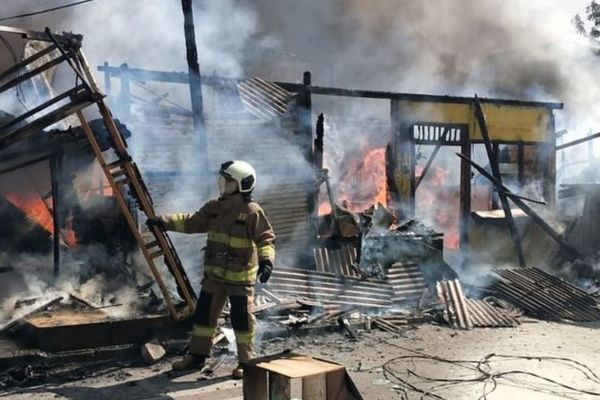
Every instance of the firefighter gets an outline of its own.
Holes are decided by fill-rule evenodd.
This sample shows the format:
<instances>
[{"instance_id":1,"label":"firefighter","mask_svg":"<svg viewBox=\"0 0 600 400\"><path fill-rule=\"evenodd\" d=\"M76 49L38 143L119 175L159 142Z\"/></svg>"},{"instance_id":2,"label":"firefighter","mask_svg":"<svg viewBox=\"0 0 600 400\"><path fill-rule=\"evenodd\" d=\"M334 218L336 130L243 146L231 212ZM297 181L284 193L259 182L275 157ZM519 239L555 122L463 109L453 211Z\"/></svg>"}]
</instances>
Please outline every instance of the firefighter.
<instances>
[{"instance_id":1,"label":"firefighter","mask_svg":"<svg viewBox=\"0 0 600 400\"><path fill-rule=\"evenodd\" d=\"M230 318L236 337L239 364L232 373L235 378L243 378L243 363L253 357L254 349L255 318L253 312L254 287L257 278L264 284L270 277L275 260L274 233L270 223L261 207L250 197L256 182L255 169L245 161L227 161L221 165L218 180L220 197L207 203L194 214L173 214L149 219L146 224L159 226L166 230L187 233L208 233L204 257L204 277L194 316L189 351L182 360L173 363L172 368L176 370L201 369L211 352L212 342L220 315L227 300L230 302Z\"/></svg>"}]
</instances>

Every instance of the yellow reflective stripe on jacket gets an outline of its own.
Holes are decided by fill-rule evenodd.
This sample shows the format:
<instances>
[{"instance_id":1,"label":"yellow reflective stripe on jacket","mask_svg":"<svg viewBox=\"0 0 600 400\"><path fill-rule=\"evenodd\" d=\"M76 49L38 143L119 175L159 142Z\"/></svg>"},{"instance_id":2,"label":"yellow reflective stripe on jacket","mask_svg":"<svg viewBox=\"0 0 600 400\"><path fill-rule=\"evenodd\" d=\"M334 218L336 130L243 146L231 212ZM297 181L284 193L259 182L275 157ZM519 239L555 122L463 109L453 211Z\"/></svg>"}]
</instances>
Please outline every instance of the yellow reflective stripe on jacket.
<instances>
[{"instance_id":1,"label":"yellow reflective stripe on jacket","mask_svg":"<svg viewBox=\"0 0 600 400\"><path fill-rule=\"evenodd\" d=\"M265 258L269 258L273 259L275 256L275 246L270 244L269 245L265 245L258 248L258 253L260 257Z\"/></svg>"},{"instance_id":2,"label":"yellow reflective stripe on jacket","mask_svg":"<svg viewBox=\"0 0 600 400\"><path fill-rule=\"evenodd\" d=\"M192 336L209 337L213 337L216 328L203 325L198 325L194 324L192 332Z\"/></svg>"},{"instance_id":3,"label":"yellow reflective stripe on jacket","mask_svg":"<svg viewBox=\"0 0 600 400\"><path fill-rule=\"evenodd\" d=\"M235 332L236 342L242 344L252 343L254 337L254 333L253 331L241 332L237 331Z\"/></svg>"},{"instance_id":4,"label":"yellow reflective stripe on jacket","mask_svg":"<svg viewBox=\"0 0 600 400\"><path fill-rule=\"evenodd\" d=\"M238 282L242 283L247 282L254 282L258 271L258 266L251 267L248 269L241 271L233 271L227 268L216 266L208 265L204 265L204 273L211 276L227 281L232 282Z\"/></svg>"},{"instance_id":5,"label":"yellow reflective stripe on jacket","mask_svg":"<svg viewBox=\"0 0 600 400\"><path fill-rule=\"evenodd\" d=\"M208 240L216 242L227 245L233 248L251 248L255 245L250 239L231 236L223 233L212 232L208 232Z\"/></svg>"},{"instance_id":6,"label":"yellow reflective stripe on jacket","mask_svg":"<svg viewBox=\"0 0 600 400\"><path fill-rule=\"evenodd\" d=\"M171 215L171 219L174 225L174 230L180 232L185 232L185 222L186 214L182 213L179 213Z\"/></svg>"}]
</instances>

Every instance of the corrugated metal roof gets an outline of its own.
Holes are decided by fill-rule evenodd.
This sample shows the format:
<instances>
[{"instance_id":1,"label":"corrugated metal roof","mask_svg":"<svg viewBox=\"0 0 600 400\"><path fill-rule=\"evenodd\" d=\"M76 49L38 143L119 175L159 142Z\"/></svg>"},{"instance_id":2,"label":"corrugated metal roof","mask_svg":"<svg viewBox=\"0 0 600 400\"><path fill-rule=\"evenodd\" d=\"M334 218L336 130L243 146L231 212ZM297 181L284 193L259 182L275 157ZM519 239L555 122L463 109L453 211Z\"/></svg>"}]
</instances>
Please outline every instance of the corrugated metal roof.
<instances>
[{"instance_id":1,"label":"corrugated metal roof","mask_svg":"<svg viewBox=\"0 0 600 400\"><path fill-rule=\"evenodd\" d=\"M269 283L269 290L277 294L292 296L304 297L322 302L324 304L330 304L353 305L363 307L379 307L390 308L393 289L391 285L385 281L370 279L360 279L335 275L335 274L291 268L275 268Z\"/></svg>"},{"instance_id":2,"label":"corrugated metal roof","mask_svg":"<svg viewBox=\"0 0 600 400\"><path fill-rule=\"evenodd\" d=\"M238 83L237 86L241 101L246 109L253 114L261 119L268 120L272 119L284 114L287 110L288 102L295 94L288 92L279 86L273 83L257 77L254 77Z\"/></svg>"},{"instance_id":3,"label":"corrugated metal roof","mask_svg":"<svg viewBox=\"0 0 600 400\"><path fill-rule=\"evenodd\" d=\"M408 302L416 302L420 297L427 286L427 284L419 266L415 263L409 262L411 263L395 263L388 269L387 278L389 282L393 287L394 293L392 300L393 304L400 304Z\"/></svg>"},{"instance_id":4,"label":"corrugated metal roof","mask_svg":"<svg viewBox=\"0 0 600 400\"><path fill-rule=\"evenodd\" d=\"M473 329L473 324L467 304L466 299L463 294L462 288L459 280L455 279L450 281L441 281L436 283L438 296L444 299L447 309L446 314L446 318L453 328L466 329Z\"/></svg>"},{"instance_id":5,"label":"corrugated metal roof","mask_svg":"<svg viewBox=\"0 0 600 400\"><path fill-rule=\"evenodd\" d=\"M496 270L497 280L492 287L501 296L531 315L550 320L591 321L600 320L600 311L598 303L594 298L581 289L541 270L536 268L525 268L521 269L514 269Z\"/></svg>"},{"instance_id":6,"label":"corrugated metal roof","mask_svg":"<svg viewBox=\"0 0 600 400\"><path fill-rule=\"evenodd\" d=\"M357 258L357 251L354 245L344 245L337 249L315 248L313 252L317 271L330 273L347 276L360 277L360 274L354 266Z\"/></svg>"}]
</instances>

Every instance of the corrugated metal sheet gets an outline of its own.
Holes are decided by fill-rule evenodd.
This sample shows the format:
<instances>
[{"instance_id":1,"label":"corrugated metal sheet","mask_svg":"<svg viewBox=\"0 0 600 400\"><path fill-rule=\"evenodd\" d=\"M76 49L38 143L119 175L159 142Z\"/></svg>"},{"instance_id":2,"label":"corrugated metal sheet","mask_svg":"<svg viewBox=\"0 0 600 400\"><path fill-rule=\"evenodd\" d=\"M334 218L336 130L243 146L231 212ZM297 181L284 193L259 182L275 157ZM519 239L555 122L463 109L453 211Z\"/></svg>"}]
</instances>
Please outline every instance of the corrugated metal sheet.
<instances>
[{"instance_id":1,"label":"corrugated metal sheet","mask_svg":"<svg viewBox=\"0 0 600 400\"><path fill-rule=\"evenodd\" d=\"M392 285L394 292L392 300L393 304L401 304L409 302L417 302L420 297L427 286L427 284L419 266L415 263L394 263L389 269L387 275L388 282Z\"/></svg>"},{"instance_id":2,"label":"corrugated metal sheet","mask_svg":"<svg viewBox=\"0 0 600 400\"><path fill-rule=\"evenodd\" d=\"M357 251L354 245L344 245L338 249L316 248L313 251L317 271L330 273L347 276L360 277L360 274L354 266L357 256Z\"/></svg>"},{"instance_id":3,"label":"corrugated metal sheet","mask_svg":"<svg viewBox=\"0 0 600 400\"><path fill-rule=\"evenodd\" d=\"M466 299L463 294L462 287L459 280L455 279L450 281L441 281L436 283L438 296L443 298L447 309L446 314L446 318L453 328L466 329L473 329L473 324L467 304Z\"/></svg>"},{"instance_id":4,"label":"corrugated metal sheet","mask_svg":"<svg viewBox=\"0 0 600 400\"><path fill-rule=\"evenodd\" d=\"M253 77L237 84L238 91L243 105L250 112L261 119L268 120L278 117L287 111L287 103L295 94L289 92L275 84L257 77Z\"/></svg>"},{"instance_id":5,"label":"corrugated metal sheet","mask_svg":"<svg viewBox=\"0 0 600 400\"><path fill-rule=\"evenodd\" d=\"M463 329L470 329L474 327L511 327L518 326L520 323L517 319L513 309L502 308L496 307L486 300L470 299L465 297L459 280L456 279L451 281L445 281L437 282L437 287L438 297L442 298L446 306L446 319L454 328Z\"/></svg>"},{"instance_id":6,"label":"corrugated metal sheet","mask_svg":"<svg viewBox=\"0 0 600 400\"><path fill-rule=\"evenodd\" d=\"M470 319L475 327L514 327L520 325L520 321L516 317L512 316L506 311L498 308L489 303L485 300L481 299L472 299L466 298L465 301Z\"/></svg>"},{"instance_id":7,"label":"corrugated metal sheet","mask_svg":"<svg viewBox=\"0 0 600 400\"><path fill-rule=\"evenodd\" d=\"M525 268L521 269L496 270L498 280L491 286L501 296L531 315L546 319L554 320L589 321L600 320L600 309L596 300L581 289L541 270L536 268Z\"/></svg>"},{"instance_id":8,"label":"corrugated metal sheet","mask_svg":"<svg viewBox=\"0 0 600 400\"><path fill-rule=\"evenodd\" d=\"M351 277L344 277L329 273L288 268L275 268L269 283L269 290L277 294L291 296L303 297L319 301L324 304L330 304L351 305L363 307L377 307L390 308L393 291L392 287L388 282L372 279L359 279Z\"/></svg>"}]
</instances>

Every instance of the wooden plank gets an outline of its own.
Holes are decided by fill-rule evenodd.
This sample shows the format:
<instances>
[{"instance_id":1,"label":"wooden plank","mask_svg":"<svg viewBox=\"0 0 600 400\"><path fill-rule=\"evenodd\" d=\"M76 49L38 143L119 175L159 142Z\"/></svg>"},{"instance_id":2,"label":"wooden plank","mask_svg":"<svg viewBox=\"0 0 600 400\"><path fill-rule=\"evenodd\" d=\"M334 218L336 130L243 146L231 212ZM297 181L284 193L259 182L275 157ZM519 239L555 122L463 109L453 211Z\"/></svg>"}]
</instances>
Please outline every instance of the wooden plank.
<instances>
[{"instance_id":1,"label":"wooden plank","mask_svg":"<svg viewBox=\"0 0 600 400\"><path fill-rule=\"evenodd\" d=\"M269 372L269 400L291 400L291 380L289 377L278 374L279 373Z\"/></svg>"},{"instance_id":2,"label":"wooden plank","mask_svg":"<svg viewBox=\"0 0 600 400\"><path fill-rule=\"evenodd\" d=\"M336 371L332 371L326 374L327 400L348 400L348 395L346 385L346 372L344 368L343 368Z\"/></svg>"},{"instance_id":3,"label":"wooden plank","mask_svg":"<svg viewBox=\"0 0 600 400\"><path fill-rule=\"evenodd\" d=\"M293 355L291 356L286 356L283 358L274 359L267 362L259 362L256 366L283 376L290 378L303 378L308 376L345 369L341 365L314 359L308 356L298 355Z\"/></svg>"},{"instance_id":4,"label":"wooden plank","mask_svg":"<svg viewBox=\"0 0 600 400\"><path fill-rule=\"evenodd\" d=\"M302 379L302 400L327 400L327 380L325 374L313 375L315 376L306 377Z\"/></svg>"},{"instance_id":5,"label":"wooden plank","mask_svg":"<svg viewBox=\"0 0 600 400\"><path fill-rule=\"evenodd\" d=\"M243 388L243 398L246 400L268 400L268 390L267 371L255 366L246 366L244 371Z\"/></svg>"},{"instance_id":6,"label":"wooden plank","mask_svg":"<svg viewBox=\"0 0 600 400\"><path fill-rule=\"evenodd\" d=\"M1 326L0 327L0 332L8 329L14 326L18 323L23 319L31 315L44 310L49 307L53 305L58 303L64 299L60 296L46 302L39 306L35 306L27 309L21 312L10 320Z\"/></svg>"}]
</instances>

